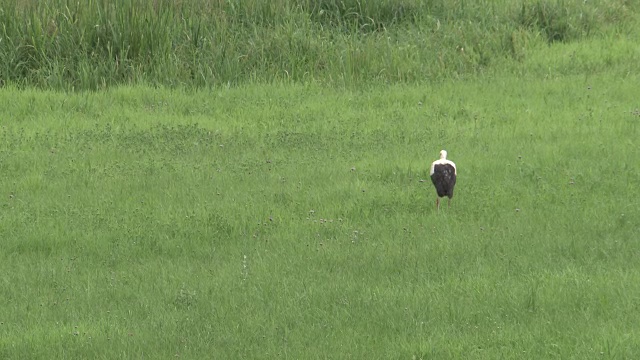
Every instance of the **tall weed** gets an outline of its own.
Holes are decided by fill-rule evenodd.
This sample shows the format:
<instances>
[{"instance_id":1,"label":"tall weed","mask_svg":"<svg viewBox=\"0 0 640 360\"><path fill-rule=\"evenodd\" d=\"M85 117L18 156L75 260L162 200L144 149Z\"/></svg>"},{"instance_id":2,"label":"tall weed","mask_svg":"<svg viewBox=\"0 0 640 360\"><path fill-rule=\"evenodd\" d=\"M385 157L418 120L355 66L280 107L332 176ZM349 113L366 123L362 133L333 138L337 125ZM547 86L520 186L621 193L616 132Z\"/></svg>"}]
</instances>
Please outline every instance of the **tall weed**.
<instances>
[{"instance_id":1,"label":"tall weed","mask_svg":"<svg viewBox=\"0 0 640 360\"><path fill-rule=\"evenodd\" d=\"M632 15L635 3L624 0L603 0L587 2L572 0L545 0L515 2L480 0L471 1L367 0L274 0L185 1L91 0L86 2L25 0L18 2L3 0L0 9L0 80L18 85L70 90L91 89L95 90L120 84L144 83L167 86L206 87L254 82L292 81L299 82L313 81L337 85L383 81L388 83L434 81L441 79L473 76L499 66L506 61L522 61L539 43L535 40L540 36L548 42L570 42L602 34L636 34L637 19Z\"/></svg>"}]
</instances>

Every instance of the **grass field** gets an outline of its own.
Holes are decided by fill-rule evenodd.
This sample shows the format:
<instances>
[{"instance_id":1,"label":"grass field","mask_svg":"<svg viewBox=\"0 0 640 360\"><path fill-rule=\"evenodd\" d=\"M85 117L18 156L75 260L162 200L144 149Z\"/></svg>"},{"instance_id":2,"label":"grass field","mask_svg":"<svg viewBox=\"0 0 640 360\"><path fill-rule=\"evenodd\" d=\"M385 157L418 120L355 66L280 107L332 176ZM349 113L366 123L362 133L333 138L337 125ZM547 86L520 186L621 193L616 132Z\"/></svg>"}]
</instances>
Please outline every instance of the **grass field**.
<instances>
[{"instance_id":1,"label":"grass field","mask_svg":"<svg viewBox=\"0 0 640 360\"><path fill-rule=\"evenodd\" d=\"M321 0L150 2L131 0L78 2L21 0L0 5L0 239L0 359L8 359L558 359L640 359L640 66L638 2L625 0L451 1L388 0L378 2ZM428 170L442 148L458 166L458 183L452 205L437 212Z\"/></svg>"},{"instance_id":2,"label":"grass field","mask_svg":"<svg viewBox=\"0 0 640 360\"><path fill-rule=\"evenodd\" d=\"M639 126L637 77L615 78L594 75L524 81L510 77L426 86L373 87L362 91L299 85L248 86L209 92L193 92L124 87L99 93L68 94L31 90L0 89L2 126L0 133L0 214L2 305L0 309L0 355L4 358L391 358L407 359L584 358L631 359L640 354L640 255L638 142ZM428 165L444 147L459 167L458 189L451 208L435 212L435 192L428 180Z\"/></svg>"}]
</instances>

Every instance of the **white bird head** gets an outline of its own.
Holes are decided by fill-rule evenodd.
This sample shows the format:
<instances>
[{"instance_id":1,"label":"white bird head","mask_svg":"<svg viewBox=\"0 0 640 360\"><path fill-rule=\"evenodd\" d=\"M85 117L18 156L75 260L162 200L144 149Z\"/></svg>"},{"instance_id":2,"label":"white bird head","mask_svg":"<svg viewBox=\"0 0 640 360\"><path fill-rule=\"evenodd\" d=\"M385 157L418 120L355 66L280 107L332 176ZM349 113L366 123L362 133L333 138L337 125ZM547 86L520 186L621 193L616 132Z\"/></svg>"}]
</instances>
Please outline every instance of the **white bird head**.
<instances>
[{"instance_id":1,"label":"white bird head","mask_svg":"<svg viewBox=\"0 0 640 360\"><path fill-rule=\"evenodd\" d=\"M445 160L447 156L447 151L445 150L441 150L440 153L440 159Z\"/></svg>"}]
</instances>

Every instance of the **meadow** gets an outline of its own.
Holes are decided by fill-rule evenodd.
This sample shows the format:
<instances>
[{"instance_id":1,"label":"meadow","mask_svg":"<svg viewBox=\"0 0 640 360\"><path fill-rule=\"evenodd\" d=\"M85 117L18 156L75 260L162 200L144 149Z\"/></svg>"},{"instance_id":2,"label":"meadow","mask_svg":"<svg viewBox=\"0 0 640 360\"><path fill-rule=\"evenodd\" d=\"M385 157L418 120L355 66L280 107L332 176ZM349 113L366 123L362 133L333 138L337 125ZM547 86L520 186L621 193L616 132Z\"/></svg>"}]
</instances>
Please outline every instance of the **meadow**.
<instances>
[{"instance_id":1,"label":"meadow","mask_svg":"<svg viewBox=\"0 0 640 360\"><path fill-rule=\"evenodd\" d=\"M632 358L639 353L640 255L638 216L638 110L628 106L637 100L637 78L621 80L595 76L586 84L583 78L523 82L515 78L420 87L396 86L357 91L308 86L258 86L207 92L122 88L99 93L68 94L38 91L1 91L3 124L0 168L3 307L0 311L0 347L2 358L275 358ZM435 193L428 179L428 167L440 148L447 148L459 168L458 189L451 208L435 209Z\"/></svg>"},{"instance_id":2,"label":"meadow","mask_svg":"<svg viewBox=\"0 0 640 360\"><path fill-rule=\"evenodd\" d=\"M283 0L294 23L267 17L283 10L267 7L241 8L238 2L211 2L226 7L219 20L261 15L264 37L240 21L226 30L287 43L292 34L325 46L295 71L305 76L287 77L267 50L259 63L216 67L215 56L193 61L210 76L183 76L180 48L162 66L131 56L126 62L132 67L111 67L115 58L51 52L66 41L90 38L86 18L57 15L56 27L68 26L61 19L71 19L78 33L44 42L36 55L1 47L0 139L0 359L154 358L217 359L364 359L634 359L640 357L640 169L640 77L640 52L631 34L638 35L634 1L599 1L599 12L581 2L539 2L514 8L488 8L506 19L521 19L519 24L450 20L457 15L471 16L488 3L480 1L425 9L416 1L383 1L355 13L339 7L326 24L316 18L322 10ZM435 193L427 171L442 148L458 166L458 183L451 207L435 208ZM3 43L37 39L38 26L21 28L4 7ZM484 39L473 30L507 31L511 40L487 32L485 61L473 46L457 40ZM527 22L530 12L546 16L554 11L566 22ZM339 53L358 48L361 62L346 68ZM366 10L381 24L374 33L362 30ZM436 22L461 38L447 38L444 33L419 31ZM413 41L426 34L441 41L421 51ZM412 5L413 17L400 17L394 4ZM55 12L46 6L33 13L32 20ZM355 21L355 28L336 32L347 20ZM566 15L585 5L584 18ZM36 31L28 36L7 37L19 30ZM379 54L389 54L389 63L380 62ZM431 48L446 49L429 58ZM379 43L380 35L398 41ZM323 63L314 73L306 66ZM172 35L186 33L169 26Z\"/></svg>"}]
</instances>

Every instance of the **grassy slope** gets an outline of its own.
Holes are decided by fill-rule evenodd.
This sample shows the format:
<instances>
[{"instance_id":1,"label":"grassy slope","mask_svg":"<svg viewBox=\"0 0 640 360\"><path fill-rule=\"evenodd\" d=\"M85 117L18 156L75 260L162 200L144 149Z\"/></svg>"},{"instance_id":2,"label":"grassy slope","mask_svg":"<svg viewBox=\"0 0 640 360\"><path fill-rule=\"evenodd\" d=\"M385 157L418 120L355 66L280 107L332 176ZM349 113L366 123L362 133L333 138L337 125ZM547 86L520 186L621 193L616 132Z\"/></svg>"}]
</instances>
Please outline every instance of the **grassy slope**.
<instances>
[{"instance_id":1,"label":"grassy slope","mask_svg":"<svg viewBox=\"0 0 640 360\"><path fill-rule=\"evenodd\" d=\"M49 92L1 90L0 173L1 278L4 305L0 310L0 355L5 358L151 357L216 358L498 358L630 358L638 355L640 287L638 206L638 77L616 75L622 65L586 77L582 74L522 80L511 76L435 85L374 87L363 90L338 90L312 86L252 86L208 92L187 92L129 88L73 95ZM461 171L453 208L435 213L433 190L427 180L428 163L445 147ZM555 49L546 54L564 62L567 48Z\"/></svg>"}]
</instances>

